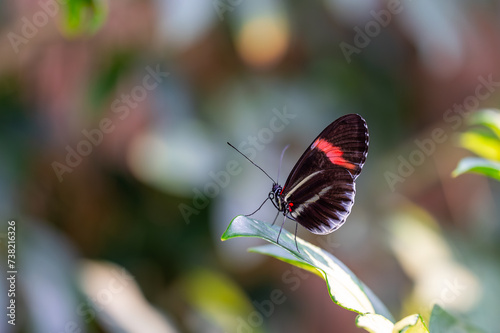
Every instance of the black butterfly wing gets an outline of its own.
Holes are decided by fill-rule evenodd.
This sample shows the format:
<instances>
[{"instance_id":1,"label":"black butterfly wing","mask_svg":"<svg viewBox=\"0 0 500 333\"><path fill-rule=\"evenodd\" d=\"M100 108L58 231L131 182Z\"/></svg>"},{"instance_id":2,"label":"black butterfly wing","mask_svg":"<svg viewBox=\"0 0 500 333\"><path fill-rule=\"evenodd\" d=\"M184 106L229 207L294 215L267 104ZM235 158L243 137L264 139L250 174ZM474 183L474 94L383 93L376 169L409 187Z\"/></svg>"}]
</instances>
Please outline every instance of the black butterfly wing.
<instances>
[{"instance_id":1,"label":"black butterfly wing","mask_svg":"<svg viewBox=\"0 0 500 333\"><path fill-rule=\"evenodd\" d=\"M345 221L350 212L354 203L355 189L355 184L352 175L343 167L335 166L329 169L317 171L310 175L304 178L301 182L284 194L285 201L289 203L289 214L300 224L313 233L318 234L327 234L332 232L339 228Z\"/></svg>"},{"instance_id":2,"label":"black butterfly wing","mask_svg":"<svg viewBox=\"0 0 500 333\"><path fill-rule=\"evenodd\" d=\"M355 179L358 177L365 162L368 150L368 144L369 140L368 129L365 121L360 115L354 114L348 114L337 119L328 126L317 136L313 142L300 158L290 173L284 187L298 183L303 177L316 171L330 168L336 165L344 167L348 169Z\"/></svg>"},{"instance_id":3,"label":"black butterfly wing","mask_svg":"<svg viewBox=\"0 0 500 333\"><path fill-rule=\"evenodd\" d=\"M285 184L281 193L286 203L291 203L290 210L291 216L298 222L313 233L321 234L330 233L342 225L349 214L354 202L355 188L354 181L359 175L366 159L369 139L367 125L363 118L356 114L348 114L338 119L325 128L302 155L292 170Z\"/></svg>"}]
</instances>

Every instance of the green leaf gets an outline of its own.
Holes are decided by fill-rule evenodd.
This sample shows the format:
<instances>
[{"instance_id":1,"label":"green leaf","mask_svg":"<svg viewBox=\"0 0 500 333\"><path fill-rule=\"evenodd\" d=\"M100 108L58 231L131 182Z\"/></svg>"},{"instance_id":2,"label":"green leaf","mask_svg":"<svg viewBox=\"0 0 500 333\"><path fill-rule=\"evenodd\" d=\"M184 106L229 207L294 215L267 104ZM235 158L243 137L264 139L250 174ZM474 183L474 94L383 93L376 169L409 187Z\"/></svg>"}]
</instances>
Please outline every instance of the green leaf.
<instances>
[{"instance_id":1,"label":"green leaf","mask_svg":"<svg viewBox=\"0 0 500 333\"><path fill-rule=\"evenodd\" d=\"M422 318L419 314L414 314L406 317L402 319L395 324L388 320L384 317L376 314L363 314L365 315L360 315L356 318L356 322L357 326L361 327L369 332L374 333L430 333L426 326Z\"/></svg>"},{"instance_id":2,"label":"green leaf","mask_svg":"<svg viewBox=\"0 0 500 333\"><path fill-rule=\"evenodd\" d=\"M481 125L485 126L489 128L496 134L499 139L500 137L500 110L494 109L483 109L476 113L471 116L468 121L470 125Z\"/></svg>"},{"instance_id":3,"label":"green leaf","mask_svg":"<svg viewBox=\"0 0 500 333\"><path fill-rule=\"evenodd\" d=\"M299 260L288 252L280 247L273 245L262 245L264 246L255 247L248 249L249 252L260 253L258 254L268 255L293 265L317 275L323 279L323 274L314 266L307 263L303 261Z\"/></svg>"},{"instance_id":4,"label":"green leaf","mask_svg":"<svg viewBox=\"0 0 500 333\"><path fill-rule=\"evenodd\" d=\"M429 323L429 331L433 333L436 332L443 332L466 333L483 333L483 331L453 316L436 304L433 308L431 313L431 317Z\"/></svg>"},{"instance_id":5,"label":"green leaf","mask_svg":"<svg viewBox=\"0 0 500 333\"><path fill-rule=\"evenodd\" d=\"M383 316L376 314L364 314L362 315L358 315L356 319L356 326L363 328L367 331L371 333L393 333L394 324Z\"/></svg>"},{"instance_id":6,"label":"green leaf","mask_svg":"<svg viewBox=\"0 0 500 333\"><path fill-rule=\"evenodd\" d=\"M339 260L329 253L299 238L296 239L300 252L297 252L294 240L294 235L283 229L278 245L277 241L279 226L272 226L267 223L242 216L236 216L222 236L222 241L237 237L259 237L273 244L250 249L252 251L268 255L315 273L321 276L326 282L332 300L337 304L349 310L362 314L368 313L379 314L393 321L393 319L388 310L369 288L365 285Z\"/></svg>"},{"instance_id":7,"label":"green leaf","mask_svg":"<svg viewBox=\"0 0 500 333\"><path fill-rule=\"evenodd\" d=\"M107 5L106 0L70 0L64 5L65 13L63 20L63 32L69 36L73 36L90 33L91 34L95 33L105 22L107 15Z\"/></svg>"},{"instance_id":8,"label":"green leaf","mask_svg":"<svg viewBox=\"0 0 500 333\"><path fill-rule=\"evenodd\" d=\"M394 325L393 333L428 333L429 331L426 326L422 318L419 314L413 314L402 319Z\"/></svg>"},{"instance_id":9,"label":"green leaf","mask_svg":"<svg viewBox=\"0 0 500 333\"><path fill-rule=\"evenodd\" d=\"M457 167L452 174L455 177L460 175L464 173L476 173L484 175L495 179L500 181L500 163L493 161L487 160L482 158L470 157L466 157L460 161Z\"/></svg>"},{"instance_id":10,"label":"green leaf","mask_svg":"<svg viewBox=\"0 0 500 333\"><path fill-rule=\"evenodd\" d=\"M460 135L460 145L465 148L473 152L479 156L491 160L500 161L500 140L496 137L479 132L475 131L469 131Z\"/></svg>"}]
</instances>

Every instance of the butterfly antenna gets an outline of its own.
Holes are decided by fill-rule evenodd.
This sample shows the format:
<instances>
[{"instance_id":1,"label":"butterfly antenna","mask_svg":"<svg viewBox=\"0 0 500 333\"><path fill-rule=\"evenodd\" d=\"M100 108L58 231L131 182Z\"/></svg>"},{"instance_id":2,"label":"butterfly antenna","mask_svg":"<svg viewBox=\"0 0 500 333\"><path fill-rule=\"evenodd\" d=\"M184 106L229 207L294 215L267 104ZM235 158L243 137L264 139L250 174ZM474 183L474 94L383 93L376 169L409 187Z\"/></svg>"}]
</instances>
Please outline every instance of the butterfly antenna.
<instances>
[{"instance_id":1,"label":"butterfly antenna","mask_svg":"<svg viewBox=\"0 0 500 333\"><path fill-rule=\"evenodd\" d=\"M266 172L259 166L252 161L245 155L235 147L231 144L228 142L226 143L238 152L243 156L251 163L262 171L269 178L276 184L276 183L272 177L271 178L267 172Z\"/></svg>"},{"instance_id":2,"label":"butterfly antenna","mask_svg":"<svg viewBox=\"0 0 500 333\"><path fill-rule=\"evenodd\" d=\"M277 180L279 183L279 176L281 168L282 162L284 155L285 151L288 149L289 145L287 145L283 150L281 154L279 166Z\"/></svg>"}]
</instances>

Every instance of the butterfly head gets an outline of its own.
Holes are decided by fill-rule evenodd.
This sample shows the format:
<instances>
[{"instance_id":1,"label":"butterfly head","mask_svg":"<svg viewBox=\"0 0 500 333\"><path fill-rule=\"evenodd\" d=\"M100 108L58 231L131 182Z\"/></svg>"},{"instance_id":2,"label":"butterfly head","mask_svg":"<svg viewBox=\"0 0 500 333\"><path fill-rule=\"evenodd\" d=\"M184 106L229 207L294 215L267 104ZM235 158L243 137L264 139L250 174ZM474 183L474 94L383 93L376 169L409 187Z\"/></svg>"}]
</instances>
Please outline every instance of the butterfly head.
<instances>
[{"instance_id":1,"label":"butterfly head","mask_svg":"<svg viewBox=\"0 0 500 333\"><path fill-rule=\"evenodd\" d=\"M284 209L285 203L282 196L282 192L283 190L282 186L276 183L273 183L272 189L269 193L269 199L271 200L278 210L283 211Z\"/></svg>"}]
</instances>

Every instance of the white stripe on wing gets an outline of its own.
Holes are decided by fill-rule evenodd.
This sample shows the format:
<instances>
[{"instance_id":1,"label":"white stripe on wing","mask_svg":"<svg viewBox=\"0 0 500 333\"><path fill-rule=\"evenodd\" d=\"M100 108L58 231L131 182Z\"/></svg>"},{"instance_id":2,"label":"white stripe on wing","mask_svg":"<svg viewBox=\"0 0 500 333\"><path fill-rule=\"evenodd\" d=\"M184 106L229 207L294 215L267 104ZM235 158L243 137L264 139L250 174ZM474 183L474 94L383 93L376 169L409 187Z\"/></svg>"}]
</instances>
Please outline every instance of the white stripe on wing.
<instances>
[{"instance_id":1,"label":"white stripe on wing","mask_svg":"<svg viewBox=\"0 0 500 333\"><path fill-rule=\"evenodd\" d=\"M317 194L316 194L311 198L307 200L302 204L301 204L295 208L295 210L291 213L292 217L296 218L298 216L310 205L320 199L320 197L329 191L332 187L333 186L329 186L324 188Z\"/></svg>"},{"instance_id":2,"label":"white stripe on wing","mask_svg":"<svg viewBox=\"0 0 500 333\"><path fill-rule=\"evenodd\" d=\"M285 201L288 202L288 199L292 193L314 176L319 173L322 172L322 169L311 174L306 177L295 186L288 192L284 198Z\"/></svg>"}]
</instances>

